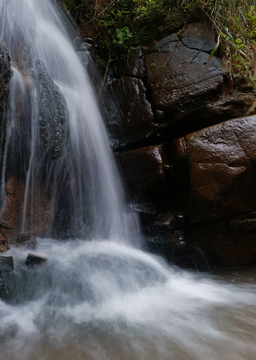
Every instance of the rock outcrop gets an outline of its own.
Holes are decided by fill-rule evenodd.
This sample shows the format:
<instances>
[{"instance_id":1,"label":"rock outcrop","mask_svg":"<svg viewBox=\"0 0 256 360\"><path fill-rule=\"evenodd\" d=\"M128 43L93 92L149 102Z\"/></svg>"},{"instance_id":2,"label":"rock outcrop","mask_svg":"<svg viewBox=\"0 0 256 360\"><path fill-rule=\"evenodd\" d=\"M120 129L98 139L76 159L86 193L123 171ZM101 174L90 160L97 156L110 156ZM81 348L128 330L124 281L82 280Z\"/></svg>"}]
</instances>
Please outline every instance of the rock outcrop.
<instances>
[{"instance_id":1,"label":"rock outcrop","mask_svg":"<svg viewBox=\"0 0 256 360\"><path fill-rule=\"evenodd\" d=\"M9 87L9 83L12 73L11 69L10 58L8 53L4 42L0 38L0 120L2 124L2 121L5 101L5 97L8 92Z\"/></svg>"},{"instance_id":2,"label":"rock outcrop","mask_svg":"<svg viewBox=\"0 0 256 360\"><path fill-rule=\"evenodd\" d=\"M191 225L192 241L199 246L220 266L236 266L249 265L254 261L256 253L256 194L255 190L256 176L256 115L244 118L230 120L188 135L182 140L185 144L186 152L185 156L187 161L189 172L189 190L187 200L184 209Z\"/></svg>"},{"instance_id":3,"label":"rock outcrop","mask_svg":"<svg viewBox=\"0 0 256 360\"><path fill-rule=\"evenodd\" d=\"M213 266L245 266L253 263L256 253L256 194L254 190L256 162L256 129L255 116L248 117L256 113L256 97L249 85L242 90L234 89L227 65L223 59L216 57L211 58L210 54L216 42L214 31L205 21L188 25L186 29L176 34L172 34L156 42L150 47L141 47L132 51L125 61L118 64L116 71L108 83L112 98L116 101L116 108L107 97L106 123L110 132L112 147L117 153L116 157L129 194L129 200L134 208L139 212L147 245L152 250L162 253L171 261L177 263L181 259L180 265L192 266L201 261L200 268L208 269L209 263L205 260L205 255Z\"/></svg>"}]
</instances>

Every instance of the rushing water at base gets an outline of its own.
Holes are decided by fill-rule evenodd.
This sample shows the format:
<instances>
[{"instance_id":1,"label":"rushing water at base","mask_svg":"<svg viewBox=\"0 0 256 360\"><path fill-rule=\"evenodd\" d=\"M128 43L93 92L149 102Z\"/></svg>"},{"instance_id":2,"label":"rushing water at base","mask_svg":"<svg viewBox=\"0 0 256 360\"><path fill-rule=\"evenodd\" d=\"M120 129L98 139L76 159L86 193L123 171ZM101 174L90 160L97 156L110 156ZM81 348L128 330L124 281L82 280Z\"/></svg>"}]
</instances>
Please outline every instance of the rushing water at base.
<instances>
[{"instance_id":1,"label":"rushing water at base","mask_svg":"<svg viewBox=\"0 0 256 360\"><path fill-rule=\"evenodd\" d=\"M13 276L14 293L8 304L0 301L0 336L1 360L58 360L92 360L170 360L197 360L236 360L241 359L252 360L256 358L256 285L247 283L232 284L219 277L192 273L169 267L160 260L139 250L112 242L84 242L80 240L61 243L49 239L40 241L38 251L49 259L44 265L33 268L27 268L24 261L28 252L14 249L10 251L16 260L16 272Z\"/></svg>"}]
</instances>

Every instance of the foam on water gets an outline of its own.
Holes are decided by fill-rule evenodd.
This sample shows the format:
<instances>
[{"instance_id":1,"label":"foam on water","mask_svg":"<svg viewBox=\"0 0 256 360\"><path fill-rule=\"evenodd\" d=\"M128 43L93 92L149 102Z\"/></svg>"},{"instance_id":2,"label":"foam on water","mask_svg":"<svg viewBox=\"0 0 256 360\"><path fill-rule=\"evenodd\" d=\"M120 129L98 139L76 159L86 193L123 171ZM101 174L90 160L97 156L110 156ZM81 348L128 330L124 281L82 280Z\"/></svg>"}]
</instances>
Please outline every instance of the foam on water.
<instances>
[{"instance_id":1,"label":"foam on water","mask_svg":"<svg viewBox=\"0 0 256 360\"><path fill-rule=\"evenodd\" d=\"M217 277L196 274L169 267L156 257L136 249L108 241L102 242L95 241L89 242L79 240L62 243L49 239L40 240L38 252L49 259L46 264L32 269L26 267L24 261L28 252L13 249L9 252L16 260L16 270L11 282L14 292L9 304L0 301L0 338L3 351L1 359L44 359L124 359L216 359L254 359L256 355L255 337L256 333L256 286L252 284L231 284Z\"/></svg>"}]
</instances>

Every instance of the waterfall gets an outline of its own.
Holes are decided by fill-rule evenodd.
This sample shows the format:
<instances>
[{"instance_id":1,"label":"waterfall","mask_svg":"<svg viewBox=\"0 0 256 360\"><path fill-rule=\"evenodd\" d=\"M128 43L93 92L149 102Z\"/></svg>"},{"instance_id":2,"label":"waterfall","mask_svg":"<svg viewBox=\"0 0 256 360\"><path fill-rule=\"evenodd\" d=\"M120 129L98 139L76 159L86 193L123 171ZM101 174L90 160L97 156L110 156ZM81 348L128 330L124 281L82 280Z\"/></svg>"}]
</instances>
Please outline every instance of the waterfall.
<instances>
[{"instance_id":1,"label":"waterfall","mask_svg":"<svg viewBox=\"0 0 256 360\"><path fill-rule=\"evenodd\" d=\"M61 236L72 237L110 238L120 242L136 242L139 237L138 223L135 216L125 211L123 190L108 142L107 136L90 81L81 61L75 45L76 31L69 23L55 1L27 0L9 0L0 2L0 36L4 41L10 53L13 75L10 85L10 103L7 121L7 136L2 177L13 175L24 180L24 204L20 231L24 233L33 231L34 209L41 206L36 202L38 187L42 188L51 205L48 233L56 233L55 228L59 226ZM67 208L63 216L63 207Z\"/></svg>"},{"instance_id":2,"label":"waterfall","mask_svg":"<svg viewBox=\"0 0 256 360\"><path fill-rule=\"evenodd\" d=\"M48 260L42 264L31 268L24 264L29 251L22 247L12 247L5 255L12 255L15 263L14 272L0 275L7 282L10 292L5 299L0 300L0 360L171 360L236 360L256 358L256 283L250 275L240 279L238 274L232 274L228 277L193 273L169 266L164 260L140 250L138 245L139 229L137 218L126 209L124 195L110 150L105 130L90 82L76 51L75 39L78 35L54 0L0 0L0 37L4 40L11 57L13 75L11 80L8 111L4 118L2 169L1 187L2 217L13 193L23 200L20 209L18 201L12 210L20 213L18 232L28 233L40 230L42 237L38 239L37 253Z\"/></svg>"}]
</instances>

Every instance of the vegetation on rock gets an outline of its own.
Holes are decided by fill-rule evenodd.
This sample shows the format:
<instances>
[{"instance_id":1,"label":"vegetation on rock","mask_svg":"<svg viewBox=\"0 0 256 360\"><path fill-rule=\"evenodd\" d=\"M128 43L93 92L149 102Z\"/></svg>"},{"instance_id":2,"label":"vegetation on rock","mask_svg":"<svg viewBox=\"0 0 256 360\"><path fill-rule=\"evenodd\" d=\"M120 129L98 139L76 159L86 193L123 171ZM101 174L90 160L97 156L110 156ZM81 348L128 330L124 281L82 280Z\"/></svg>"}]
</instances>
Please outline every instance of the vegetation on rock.
<instances>
[{"instance_id":1,"label":"vegetation on rock","mask_svg":"<svg viewBox=\"0 0 256 360\"><path fill-rule=\"evenodd\" d=\"M129 50L139 45L148 45L152 44L161 37L176 31L182 36L182 30L187 23L197 21L205 17L212 22L216 32L216 43L210 55L210 60L218 51L225 58L235 81L246 78L253 84L256 76L254 65L256 54L256 15L255 0L61 0L64 6L72 15L80 26L83 36L92 38L98 45L99 64L106 66L126 56Z\"/></svg>"}]
</instances>

